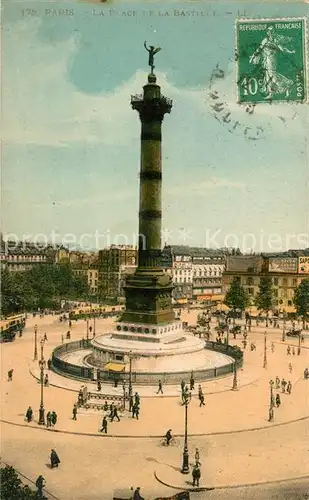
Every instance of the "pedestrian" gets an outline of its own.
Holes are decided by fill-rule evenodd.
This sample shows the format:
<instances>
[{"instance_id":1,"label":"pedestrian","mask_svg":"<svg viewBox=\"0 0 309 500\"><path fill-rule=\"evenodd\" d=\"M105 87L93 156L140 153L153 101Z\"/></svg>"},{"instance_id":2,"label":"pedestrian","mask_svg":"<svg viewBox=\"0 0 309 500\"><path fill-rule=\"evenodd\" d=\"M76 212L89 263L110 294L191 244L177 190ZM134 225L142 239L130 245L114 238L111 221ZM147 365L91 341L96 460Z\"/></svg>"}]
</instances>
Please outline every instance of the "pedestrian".
<instances>
[{"instance_id":1,"label":"pedestrian","mask_svg":"<svg viewBox=\"0 0 309 500\"><path fill-rule=\"evenodd\" d=\"M103 407L103 411L107 412L108 410L108 405L107 401L105 401Z\"/></svg>"},{"instance_id":2,"label":"pedestrian","mask_svg":"<svg viewBox=\"0 0 309 500\"><path fill-rule=\"evenodd\" d=\"M198 388L198 396L200 400L200 395L204 394L203 393L201 385L199 385Z\"/></svg>"},{"instance_id":3,"label":"pedestrian","mask_svg":"<svg viewBox=\"0 0 309 500\"><path fill-rule=\"evenodd\" d=\"M56 425L57 421L57 415L55 411L53 411L51 415L51 421L54 427Z\"/></svg>"},{"instance_id":4,"label":"pedestrian","mask_svg":"<svg viewBox=\"0 0 309 500\"><path fill-rule=\"evenodd\" d=\"M30 423L32 421L33 417L33 411L31 407L32 406L29 406L26 412L26 418L28 423Z\"/></svg>"},{"instance_id":5,"label":"pedestrian","mask_svg":"<svg viewBox=\"0 0 309 500\"><path fill-rule=\"evenodd\" d=\"M198 465L195 465L193 468L192 472L193 482L193 487L195 486L199 487L199 483L201 475L201 473L200 469Z\"/></svg>"},{"instance_id":6,"label":"pedestrian","mask_svg":"<svg viewBox=\"0 0 309 500\"><path fill-rule=\"evenodd\" d=\"M51 369L52 361L51 359L48 359L47 363L48 369L49 371Z\"/></svg>"},{"instance_id":7,"label":"pedestrian","mask_svg":"<svg viewBox=\"0 0 309 500\"><path fill-rule=\"evenodd\" d=\"M276 398L276 405L278 409L281 404L281 399L279 393L277 393Z\"/></svg>"},{"instance_id":8,"label":"pedestrian","mask_svg":"<svg viewBox=\"0 0 309 500\"><path fill-rule=\"evenodd\" d=\"M275 381L276 385L276 389L279 389L280 387L280 380L278 376L277 375Z\"/></svg>"},{"instance_id":9,"label":"pedestrian","mask_svg":"<svg viewBox=\"0 0 309 500\"><path fill-rule=\"evenodd\" d=\"M133 500L144 500L144 499L140 494L140 487L138 486L135 490L133 496Z\"/></svg>"},{"instance_id":10,"label":"pedestrian","mask_svg":"<svg viewBox=\"0 0 309 500\"><path fill-rule=\"evenodd\" d=\"M304 379L308 379L309 377L309 372L308 368L305 368L304 373Z\"/></svg>"},{"instance_id":11,"label":"pedestrian","mask_svg":"<svg viewBox=\"0 0 309 500\"><path fill-rule=\"evenodd\" d=\"M271 346L272 354L275 350L275 346L274 342L272 342Z\"/></svg>"},{"instance_id":12,"label":"pedestrian","mask_svg":"<svg viewBox=\"0 0 309 500\"><path fill-rule=\"evenodd\" d=\"M60 460L55 450L53 448L51 451L50 458L51 464L51 468L56 467L60 464Z\"/></svg>"},{"instance_id":13,"label":"pedestrian","mask_svg":"<svg viewBox=\"0 0 309 500\"><path fill-rule=\"evenodd\" d=\"M191 391L194 390L195 382L193 374L193 372L191 373L190 384L190 389Z\"/></svg>"},{"instance_id":14,"label":"pedestrian","mask_svg":"<svg viewBox=\"0 0 309 500\"><path fill-rule=\"evenodd\" d=\"M76 421L77 419L77 406L78 405L74 404L72 412L73 415L72 419Z\"/></svg>"},{"instance_id":15,"label":"pedestrian","mask_svg":"<svg viewBox=\"0 0 309 500\"><path fill-rule=\"evenodd\" d=\"M301 335L301 343L304 343L305 339L304 335Z\"/></svg>"},{"instance_id":16,"label":"pedestrian","mask_svg":"<svg viewBox=\"0 0 309 500\"><path fill-rule=\"evenodd\" d=\"M182 395L185 389L185 382L183 379L181 382L181 391Z\"/></svg>"},{"instance_id":17,"label":"pedestrian","mask_svg":"<svg viewBox=\"0 0 309 500\"><path fill-rule=\"evenodd\" d=\"M64 336L62 333L61 338L61 342L63 345L64 341Z\"/></svg>"},{"instance_id":18,"label":"pedestrian","mask_svg":"<svg viewBox=\"0 0 309 500\"><path fill-rule=\"evenodd\" d=\"M200 399L200 403L199 407L203 406L204 404L205 406L204 398L205 400L204 395L203 393L202 393L199 398Z\"/></svg>"},{"instance_id":19,"label":"pedestrian","mask_svg":"<svg viewBox=\"0 0 309 500\"><path fill-rule=\"evenodd\" d=\"M49 386L49 379L48 374L45 374L44 382L44 386L46 387Z\"/></svg>"},{"instance_id":20,"label":"pedestrian","mask_svg":"<svg viewBox=\"0 0 309 500\"><path fill-rule=\"evenodd\" d=\"M269 416L268 420L269 422L273 422L274 420L274 411L273 406L270 406L269 411Z\"/></svg>"},{"instance_id":21,"label":"pedestrian","mask_svg":"<svg viewBox=\"0 0 309 500\"><path fill-rule=\"evenodd\" d=\"M158 382L158 389L157 394L161 393L162 395L163 393L162 383L160 379Z\"/></svg>"},{"instance_id":22,"label":"pedestrian","mask_svg":"<svg viewBox=\"0 0 309 500\"><path fill-rule=\"evenodd\" d=\"M117 417L119 423L120 421L120 417L119 419L118 411L116 407L114 407L112 416L111 418L111 422L113 422L115 417L116 419Z\"/></svg>"},{"instance_id":23,"label":"pedestrian","mask_svg":"<svg viewBox=\"0 0 309 500\"><path fill-rule=\"evenodd\" d=\"M295 355L295 347L293 345L292 353L294 357Z\"/></svg>"},{"instance_id":24,"label":"pedestrian","mask_svg":"<svg viewBox=\"0 0 309 500\"><path fill-rule=\"evenodd\" d=\"M288 345L287 350L287 355L291 355L291 349L290 345Z\"/></svg>"},{"instance_id":25,"label":"pedestrian","mask_svg":"<svg viewBox=\"0 0 309 500\"><path fill-rule=\"evenodd\" d=\"M166 433L165 437L166 439L166 445L169 446L170 442L172 439L171 429L169 429Z\"/></svg>"},{"instance_id":26,"label":"pedestrian","mask_svg":"<svg viewBox=\"0 0 309 500\"><path fill-rule=\"evenodd\" d=\"M43 339L44 341L48 341L47 335L45 332L44 335Z\"/></svg>"},{"instance_id":27,"label":"pedestrian","mask_svg":"<svg viewBox=\"0 0 309 500\"><path fill-rule=\"evenodd\" d=\"M292 363L289 363L289 372L292 373Z\"/></svg>"},{"instance_id":28,"label":"pedestrian","mask_svg":"<svg viewBox=\"0 0 309 500\"><path fill-rule=\"evenodd\" d=\"M92 331L92 326L90 326L89 329L90 335Z\"/></svg>"},{"instance_id":29,"label":"pedestrian","mask_svg":"<svg viewBox=\"0 0 309 500\"><path fill-rule=\"evenodd\" d=\"M108 417L104 416L102 422L102 428L101 426L100 432L105 432L106 435L107 433L107 429L108 423L107 418Z\"/></svg>"},{"instance_id":30,"label":"pedestrian","mask_svg":"<svg viewBox=\"0 0 309 500\"><path fill-rule=\"evenodd\" d=\"M52 423L52 414L49 410L46 416L46 425L47 427L51 427Z\"/></svg>"},{"instance_id":31,"label":"pedestrian","mask_svg":"<svg viewBox=\"0 0 309 500\"><path fill-rule=\"evenodd\" d=\"M39 475L37 479L35 484L37 488L37 498L40 500L44 499L43 498L43 489L45 485L45 480L43 476L41 475Z\"/></svg>"},{"instance_id":32,"label":"pedestrian","mask_svg":"<svg viewBox=\"0 0 309 500\"><path fill-rule=\"evenodd\" d=\"M137 420L139 420L139 406L136 406L135 411L135 415Z\"/></svg>"},{"instance_id":33,"label":"pedestrian","mask_svg":"<svg viewBox=\"0 0 309 500\"><path fill-rule=\"evenodd\" d=\"M110 411L109 418L112 418L114 411L114 403L112 402L109 408Z\"/></svg>"},{"instance_id":34,"label":"pedestrian","mask_svg":"<svg viewBox=\"0 0 309 500\"><path fill-rule=\"evenodd\" d=\"M198 448L196 446L195 453L195 464L197 465L201 465L200 461L200 457Z\"/></svg>"},{"instance_id":35,"label":"pedestrian","mask_svg":"<svg viewBox=\"0 0 309 500\"><path fill-rule=\"evenodd\" d=\"M134 404L134 399L132 395L130 395L129 400L129 411L131 412L133 408Z\"/></svg>"},{"instance_id":36,"label":"pedestrian","mask_svg":"<svg viewBox=\"0 0 309 500\"><path fill-rule=\"evenodd\" d=\"M281 382L281 388L283 393L285 393L285 390L287 383L284 378L283 378Z\"/></svg>"},{"instance_id":37,"label":"pedestrian","mask_svg":"<svg viewBox=\"0 0 309 500\"><path fill-rule=\"evenodd\" d=\"M12 369L11 368L8 372L8 381L12 381L13 373L14 370Z\"/></svg>"},{"instance_id":38,"label":"pedestrian","mask_svg":"<svg viewBox=\"0 0 309 500\"><path fill-rule=\"evenodd\" d=\"M135 418L136 414L136 410L138 407L135 403L132 407L132 418Z\"/></svg>"},{"instance_id":39,"label":"pedestrian","mask_svg":"<svg viewBox=\"0 0 309 500\"><path fill-rule=\"evenodd\" d=\"M136 403L139 407L140 403L140 397L138 393L136 392L134 397L135 401L135 405Z\"/></svg>"},{"instance_id":40,"label":"pedestrian","mask_svg":"<svg viewBox=\"0 0 309 500\"><path fill-rule=\"evenodd\" d=\"M99 379L97 382L97 389L100 393L101 389L101 382Z\"/></svg>"},{"instance_id":41,"label":"pedestrian","mask_svg":"<svg viewBox=\"0 0 309 500\"><path fill-rule=\"evenodd\" d=\"M289 395L291 394L292 386L291 381L288 381L287 385L287 389L286 390Z\"/></svg>"}]
</instances>

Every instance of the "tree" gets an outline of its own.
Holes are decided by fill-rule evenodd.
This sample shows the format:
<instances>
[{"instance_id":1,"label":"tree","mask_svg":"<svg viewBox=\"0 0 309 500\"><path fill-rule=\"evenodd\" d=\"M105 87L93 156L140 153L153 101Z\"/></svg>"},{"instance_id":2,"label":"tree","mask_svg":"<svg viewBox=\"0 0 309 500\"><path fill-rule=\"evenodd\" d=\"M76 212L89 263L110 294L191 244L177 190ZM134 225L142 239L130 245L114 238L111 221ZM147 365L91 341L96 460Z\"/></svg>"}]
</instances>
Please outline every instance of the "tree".
<instances>
[{"instance_id":1,"label":"tree","mask_svg":"<svg viewBox=\"0 0 309 500\"><path fill-rule=\"evenodd\" d=\"M234 313L236 309L244 311L249 304L250 300L248 293L246 291L241 285L240 277L234 276L229 289L225 295L224 304L233 309ZM234 321L235 323L235 316Z\"/></svg>"},{"instance_id":2,"label":"tree","mask_svg":"<svg viewBox=\"0 0 309 500\"><path fill-rule=\"evenodd\" d=\"M10 272L6 269L1 269L1 312L5 315L27 310L37 310L38 307L42 309L59 307L59 303L62 298L73 299L80 299L88 296L88 285L86 276L75 276L72 266L68 264L41 264L32 267L30 270L21 272L15 271Z\"/></svg>"},{"instance_id":3,"label":"tree","mask_svg":"<svg viewBox=\"0 0 309 500\"><path fill-rule=\"evenodd\" d=\"M268 312L272 309L274 301L274 291L272 285L272 280L269 276L264 276L260 278L259 291L255 299L255 304L258 310L266 312L266 326L268 326Z\"/></svg>"},{"instance_id":4,"label":"tree","mask_svg":"<svg viewBox=\"0 0 309 500\"><path fill-rule=\"evenodd\" d=\"M5 467L0 469L0 480L1 498L4 500L33 500L37 499L37 494L27 486L23 485L21 480L19 478L17 473L14 468L10 466Z\"/></svg>"},{"instance_id":5,"label":"tree","mask_svg":"<svg viewBox=\"0 0 309 500\"><path fill-rule=\"evenodd\" d=\"M305 328L305 322L309 315L309 279L304 279L295 290L294 294L294 298L293 301L296 308L297 315L303 318L303 328Z\"/></svg>"}]
</instances>

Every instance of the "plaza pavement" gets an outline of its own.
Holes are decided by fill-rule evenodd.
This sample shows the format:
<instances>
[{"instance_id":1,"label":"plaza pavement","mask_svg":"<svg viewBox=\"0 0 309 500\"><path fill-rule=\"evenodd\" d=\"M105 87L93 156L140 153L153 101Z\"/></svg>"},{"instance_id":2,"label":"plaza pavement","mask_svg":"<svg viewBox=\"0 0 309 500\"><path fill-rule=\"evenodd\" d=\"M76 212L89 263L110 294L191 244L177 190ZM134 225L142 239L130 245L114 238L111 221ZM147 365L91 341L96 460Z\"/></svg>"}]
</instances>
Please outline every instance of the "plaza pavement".
<instances>
[{"instance_id":1,"label":"plaza pavement","mask_svg":"<svg viewBox=\"0 0 309 500\"><path fill-rule=\"evenodd\" d=\"M73 405L76 400L75 385L78 389L81 384L63 377L63 389L52 385L44 390L45 411L54 410L58 413L57 432L46 430L36 423L40 396L40 386L30 370L35 373L37 369L33 363L33 326L37 322L40 334L48 333L44 349L45 360L69 328L53 316L41 318L30 318L23 336L10 343L2 345L1 390L2 395L1 420L10 423L2 423L1 451L3 459L16 466L30 477L43 473L52 492L62 499L82 499L110 498L114 489L138 484L146 489L145 496L171 495L174 491L159 483L154 476L155 470L168 485L174 483L174 473L181 478L180 472L166 473L165 467L177 469L180 465L183 442L183 431L184 411L176 387L164 388L166 395L156 396L154 387L134 387L141 395L141 409L139 422L126 415L120 422L109 423L107 436L102 436L98 431L102 416L101 412L81 412L76 422L71 419ZM199 409L197 397L193 397L189 409L189 447L192 454L195 446L199 446L202 464L203 485L214 487L252 483L304 476L309 474L308 444L309 428L309 383L303 379L303 370L309 363L308 339L304 345L300 356L286 356L286 346L298 344L294 338L281 343L281 331L268 328L268 368L263 370L263 328L254 328L247 338L256 342L257 352L246 350L243 371L239 375L239 391L231 392L232 376L203 384L206 406ZM269 380L277 375L293 382L292 396L281 395L282 405L275 413L275 423L268 423ZM46 465L51 446L56 448L62 460L61 468L56 471L47 469ZM176 437L174 445L169 448L162 446L162 436L169 427ZM71 328L72 340L85 337L84 322L79 322ZM24 420L25 411L30 404L34 409L35 421L28 425ZM111 320L98 320L97 335L111 328ZM14 367L13 382L7 382L7 370ZM194 312L183 316L184 321L194 322ZM50 373L50 380L57 385L59 375ZM288 364L291 360L294 368L289 376ZM275 341L275 353L270 350L270 342ZM110 386L102 385L102 390L113 390ZM253 432L247 430L261 428ZM120 436L131 436L124 439Z\"/></svg>"}]
</instances>

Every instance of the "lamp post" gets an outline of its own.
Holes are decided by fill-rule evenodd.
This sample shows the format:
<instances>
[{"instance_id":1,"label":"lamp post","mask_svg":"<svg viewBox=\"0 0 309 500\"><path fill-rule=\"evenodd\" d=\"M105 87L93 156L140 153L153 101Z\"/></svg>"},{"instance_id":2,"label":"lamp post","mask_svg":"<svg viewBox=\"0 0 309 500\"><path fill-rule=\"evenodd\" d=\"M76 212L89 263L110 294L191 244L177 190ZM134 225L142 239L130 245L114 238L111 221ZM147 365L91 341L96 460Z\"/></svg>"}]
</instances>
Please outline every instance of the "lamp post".
<instances>
[{"instance_id":1,"label":"lamp post","mask_svg":"<svg viewBox=\"0 0 309 500\"><path fill-rule=\"evenodd\" d=\"M274 399L273 392L274 381L272 380L269 381L270 393L270 409L272 409L275 405Z\"/></svg>"},{"instance_id":2,"label":"lamp post","mask_svg":"<svg viewBox=\"0 0 309 500\"><path fill-rule=\"evenodd\" d=\"M265 330L264 337L264 353L263 368L267 368L267 333Z\"/></svg>"},{"instance_id":3,"label":"lamp post","mask_svg":"<svg viewBox=\"0 0 309 500\"><path fill-rule=\"evenodd\" d=\"M183 459L183 463L181 472L184 474L188 474L189 472L189 462L188 441L187 431L188 423L188 406L190 402L190 399L188 394L187 394L184 401L185 413L185 434L184 438Z\"/></svg>"},{"instance_id":4,"label":"lamp post","mask_svg":"<svg viewBox=\"0 0 309 500\"><path fill-rule=\"evenodd\" d=\"M285 335L286 327L284 322L283 327L282 340L284 343L285 339Z\"/></svg>"},{"instance_id":5,"label":"lamp post","mask_svg":"<svg viewBox=\"0 0 309 500\"><path fill-rule=\"evenodd\" d=\"M132 396L133 389L132 388L132 360L133 354L131 350L129 352L129 396Z\"/></svg>"},{"instance_id":6,"label":"lamp post","mask_svg":"<svg viewBox=\"0 0 309 500\"><path fill-rule=\"evenodd\" d=\"M44 370L46 363L44 359L44 355L43 351L44 347L44 339L41 339L40 343L41 347L41 357L39 361L40 370L40 374L41 394L41 398L39 412L39 425L44 425L45 423L45 413L43 397L44 377Z\"/></svg>"},{"instance_id":7,"label":"lamp post","mask_svg":"<svg viewBox=\"0 0 309 500\"><path fill-rule=\"evenodd\" d=\"M125 392L126 388L126 381L124 378L123 383L123 409L125 410L126 394Z\"/></svg>"},{"instance_id":8,"label":"lamp post","mask_svg":"<svg viewBox=\"0 0 309 500\"><path fill-rule=\"evenodd\" d=\"M229 344L229 325L227 322L226 327L226 343L228 347Z\"/></svg>"},{"instance_id":9,"label":"lamp post","mask_svg":"<svg viewBox=\"0 0 309 500\"><path fill-rule=\"evenodd\" d=\"M34 326L34 358L32 359L37 360L37 337L38 327L36 323Z\"/></svg>"},{"instance_id":10,"label":"lamp post","mask_svg":"<svg viewBox=\"0 0 309 500\"><path fill-rule=\"evenodd\" d=\"M301 332L299 332L298 338L298 342L297 355L300 355L301 351Z\"/></svg>"},{"instance_id":11,"label":"lamp post","mask_svg":"<svg viewBox=\"0 0 309 500\"><path fill-rule=\"evenodd\" d=\"M95 337L96 333L96 316L94 316L93 321L93 337Z\"/></svg>"},{"instance_id":12,"label":"lamp post","mask_svg":"<svg viewBox=\"0 0 309 500\"><path fill-rule=\"evenodd\" d=\"M233 369L234 367L233 372L234 372L233 383L232 390L234 391L238 390L237 372L236 360L234 362Z\"/></svg>"}]
</instances>

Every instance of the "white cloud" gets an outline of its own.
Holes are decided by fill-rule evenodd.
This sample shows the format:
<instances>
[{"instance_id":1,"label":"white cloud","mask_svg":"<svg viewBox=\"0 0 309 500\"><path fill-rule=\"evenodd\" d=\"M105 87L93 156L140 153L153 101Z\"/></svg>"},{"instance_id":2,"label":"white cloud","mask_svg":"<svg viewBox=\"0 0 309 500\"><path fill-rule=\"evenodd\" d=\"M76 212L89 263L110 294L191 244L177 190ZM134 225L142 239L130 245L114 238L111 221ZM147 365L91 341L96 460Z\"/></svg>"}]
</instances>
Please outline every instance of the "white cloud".
<instances>
[{"instance_id":1,"label":"white cloud","mask_svg":"<svg viewBox=\"0 0 309 500\"><path fill-rule=\"evenodd\" d=\"M133 114L127 98L145 84L145 72L138 72L112 92L98 95L90 95L78 92L68 80L66 75L70 61L78 51L79 38L74 34L69 40L52 44L40 43L37 34L40 24L39 20L28 20L10 26L6 33L6 44L15 49L13 60L5 59L6 53L4 51L3 103L4 141L8 143L49 145L54 146L66 146L70 143L79 142L87 143L114 144L117 137L117 145L126 144L137 137L138 119L128 128L128 122ZM180 91L168 84L165 75L157 73L161 84L174 96L192 99L196 93L188 91ZM24 47L19 51L21 39Z\"/></svg>"}]
</instances>

